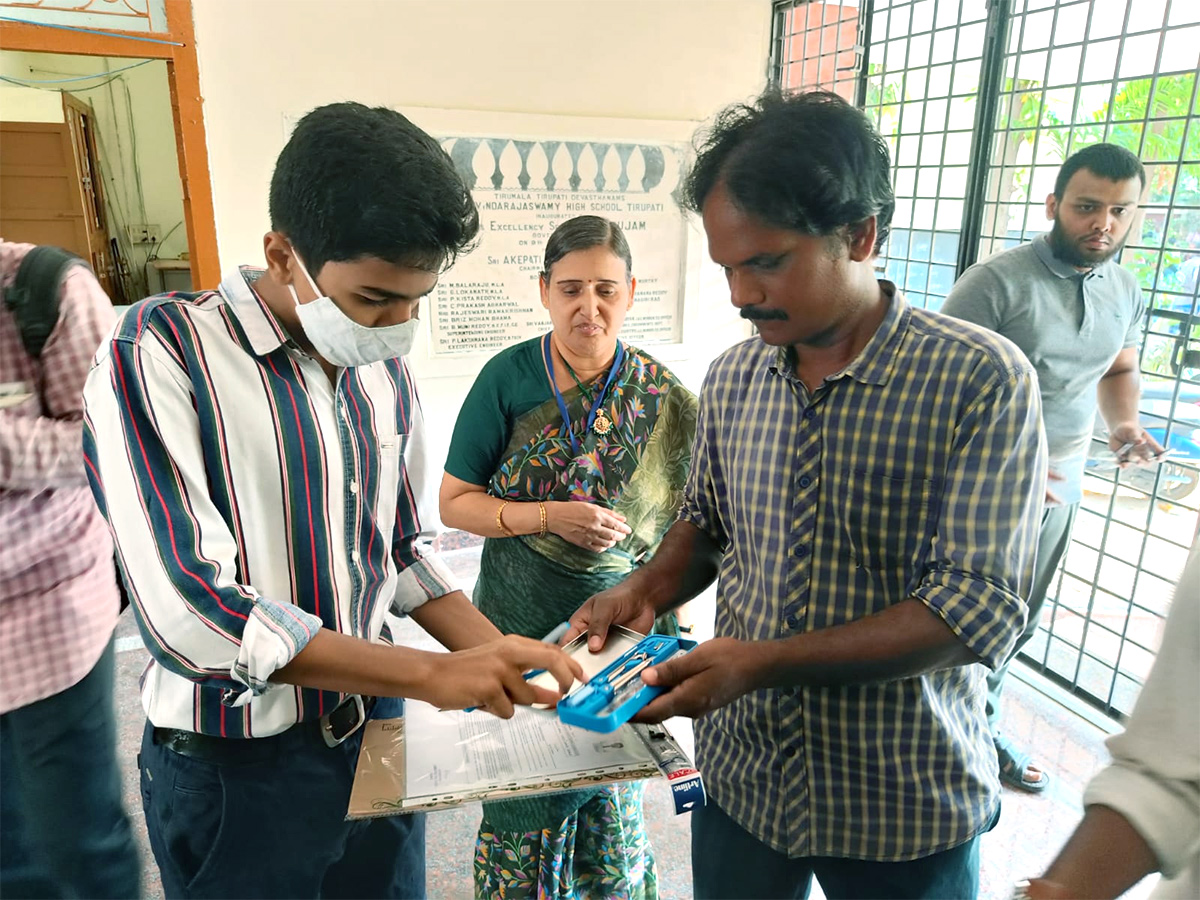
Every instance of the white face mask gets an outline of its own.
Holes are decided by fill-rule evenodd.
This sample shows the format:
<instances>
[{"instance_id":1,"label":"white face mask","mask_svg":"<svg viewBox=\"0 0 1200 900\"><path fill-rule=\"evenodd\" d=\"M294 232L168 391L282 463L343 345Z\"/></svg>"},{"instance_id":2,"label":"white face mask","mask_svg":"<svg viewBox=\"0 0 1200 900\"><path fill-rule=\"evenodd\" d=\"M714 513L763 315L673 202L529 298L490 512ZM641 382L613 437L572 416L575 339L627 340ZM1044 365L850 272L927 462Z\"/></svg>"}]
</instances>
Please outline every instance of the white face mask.
<instances>
[{"instance_id":1,"label":"white face mask","mask_svg":"<svg viewBox=\"0 0 1200 900\"><path fill-rule=\"evenodd\" d=\"M333 365L344 367L356 367L407 355L411 350L419 325L419 320L415 315L405 322L396 325L373 327L362 325L349 317L318 287L301 259L293 250L297 263L317 296L315 300L305 303L300 303L293 284L287 286L294 300L298 317L307 337L319 355Z\"/></svg>"}]
</instances>

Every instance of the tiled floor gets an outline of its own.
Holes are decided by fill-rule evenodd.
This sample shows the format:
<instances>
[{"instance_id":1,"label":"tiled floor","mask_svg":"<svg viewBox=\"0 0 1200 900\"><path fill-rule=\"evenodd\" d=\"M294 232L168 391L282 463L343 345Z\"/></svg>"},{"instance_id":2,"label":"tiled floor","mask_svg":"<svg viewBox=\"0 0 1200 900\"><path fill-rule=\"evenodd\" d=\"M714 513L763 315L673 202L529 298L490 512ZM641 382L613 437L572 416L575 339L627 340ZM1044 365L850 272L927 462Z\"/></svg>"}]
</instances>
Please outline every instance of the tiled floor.
<instances>
[{"instance_id":1,"label":"tiled floor","mask_svg":"<svg viewBox=\"0 0 1200 900\"><path fill-rule=\"evenodd\" d=\"M1045 797L1006 791L1001 821L982 841L981 900L1007 900L1015 880L1041 872L1056 853L1080 816L1079 798L1089 777L1108 759L1103 744L1106 733L1014 677L1007 689L1006 725L1015 740L1038 750L1039 759L1055 777ZM135 759L144 720L137 696L136 681L147 657L127 614L118 629L118 707L121 726L120 745L126 780L126 801L143 849L146 897L162 897L161 884L146 841L138 794ZM428 829L428 892L431 900L471 897L471 852L479 815L477 804L460 809L431 814ZM691 898L688 817L675 817L666 784L659 780L648 784L645 813L658 861L661 895L666 900ZM477 571L478 550L468 548L449 552L448 560L466 582L472 581ZM698 636L711 631L711 599L701 598L692 605ZM674 722L671 727L684 744L691 740L687 722ZM1139 900L1148 893L1153 879L1148 879L1128 894Z\"/></svg>"}]
</instances>

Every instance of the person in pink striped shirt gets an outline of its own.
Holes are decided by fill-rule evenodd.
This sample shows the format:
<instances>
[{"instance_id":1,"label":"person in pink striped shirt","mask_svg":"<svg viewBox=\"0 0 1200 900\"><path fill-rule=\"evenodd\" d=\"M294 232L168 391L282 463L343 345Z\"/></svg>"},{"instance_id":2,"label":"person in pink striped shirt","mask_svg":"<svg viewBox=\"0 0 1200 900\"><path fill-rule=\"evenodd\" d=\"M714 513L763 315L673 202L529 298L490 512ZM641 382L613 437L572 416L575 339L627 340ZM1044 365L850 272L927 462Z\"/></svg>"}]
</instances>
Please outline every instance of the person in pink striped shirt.
<instances>
[{"instance_id":1,"label":"person in pink striped shirt","mask_svg":"<svg viewBox=\"0 0 1200 900\"><path fill-rule=\"evenodd\" d=\"M89 490L82 450L82 391L92 357L115 318L113 307L91 270L81 262L68 268L58 287L58 320L36 359L25 347L18 319L11 307L11 289L21 263L35 245L0 241L0 347L0 897L66 896L96 898L128 898L138 896L140 867L130 825L122 806L113 706L114 662L112 636L120 609L110 534Z\"/></svg>"}]
</instances>

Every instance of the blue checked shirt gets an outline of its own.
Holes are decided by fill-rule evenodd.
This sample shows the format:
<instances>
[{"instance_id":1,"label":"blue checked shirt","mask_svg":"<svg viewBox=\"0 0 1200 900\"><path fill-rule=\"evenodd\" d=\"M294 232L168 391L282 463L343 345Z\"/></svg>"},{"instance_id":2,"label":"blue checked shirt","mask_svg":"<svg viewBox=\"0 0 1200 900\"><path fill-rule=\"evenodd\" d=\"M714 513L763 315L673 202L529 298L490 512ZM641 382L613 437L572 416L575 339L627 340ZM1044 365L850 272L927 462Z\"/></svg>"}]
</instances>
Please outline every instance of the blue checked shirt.
<instances>
[{"instance_id":1,"label":"blue checked shirt","mask_svg":"<svg viewBox=\"0 0 1200 900\"><path fill-rule=\"evenodd\" d=\"M1037 379L1031 365L1011 342L977 326L907 305L892 285L882 285L894 298L884 321L857 359L810 394L794 374L788 351L753 339L732 347L711 366L703 389L691 475L681 515L724 547L717 597L716 635L751 641L777 639L848 623L913 597L927 606L986 664L995 668L1008 657L1023 626L1045 480L1046 456ZM959 845L986 828L1000 801L996 757L985 715L985 667L976 663L879 684L759 690L696 721L698 760L714 800L742 827L781 854L887 861L911 860Z\"/></svg>"},{"instance_id":2,"label":"blue checked shirt","mask_svg":"<svg viewBox=\"0 0 1200 900\"><path fill-rule=\"evenodd\" d=\"M139 625L151 659L141 684L143 706L153 725L233 738L266 736L327 713L343 699L339 693L270 682L270 675L291 661L322 627L376 642L391 642L384 616L391 610L402 614L453 590L453 578L436 557L419 553L423 421L411 375L399 359L339 371L335 387L316 361L295 344L251 288L261 271L247 268L227 275L218 291L152 297L131 308L99 351L84 391L86 465L96 501L107 518L130 586Z\"/></svg>"}]
</instances>

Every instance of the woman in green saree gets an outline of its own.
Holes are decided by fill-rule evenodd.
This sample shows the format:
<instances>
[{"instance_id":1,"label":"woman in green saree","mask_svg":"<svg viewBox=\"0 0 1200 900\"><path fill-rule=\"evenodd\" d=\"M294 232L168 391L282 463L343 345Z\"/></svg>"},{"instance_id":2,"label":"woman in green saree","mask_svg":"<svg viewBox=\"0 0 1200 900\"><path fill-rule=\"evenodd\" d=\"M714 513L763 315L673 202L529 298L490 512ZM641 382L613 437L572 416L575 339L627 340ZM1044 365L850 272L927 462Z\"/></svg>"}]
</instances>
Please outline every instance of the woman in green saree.
<instances>
[{"instance_id":1,"label":"woman in green saree","mask_svg":"<svg viewBox=\"0 0 1200 900\"><path fill-rule=\"evenodd\" d=\"M628 244L617 225L597 216L581 216L561 224L548 241L539 291L552 321L551 333L504 349L485 365L463 405L452 438L440 498L444 524L486 537L474 601L503 632L542 638L592 595L617 583L653 553L680 506L695 430L697 399L657 359L617 339L636 288ZM642 816L642 785L634 783L537 798L485 803L475 854L475 896L491 898L657 898L657 875Z\"/></svg>"}]
</instances>

